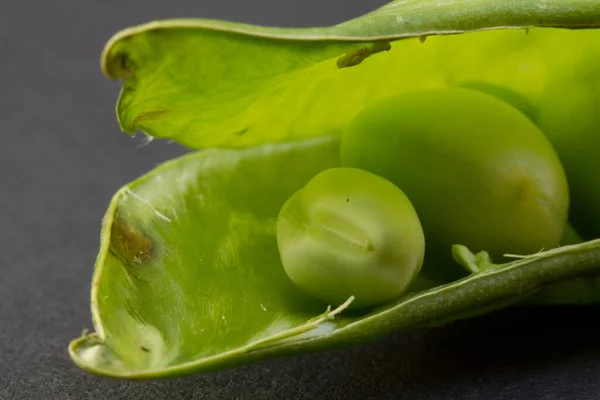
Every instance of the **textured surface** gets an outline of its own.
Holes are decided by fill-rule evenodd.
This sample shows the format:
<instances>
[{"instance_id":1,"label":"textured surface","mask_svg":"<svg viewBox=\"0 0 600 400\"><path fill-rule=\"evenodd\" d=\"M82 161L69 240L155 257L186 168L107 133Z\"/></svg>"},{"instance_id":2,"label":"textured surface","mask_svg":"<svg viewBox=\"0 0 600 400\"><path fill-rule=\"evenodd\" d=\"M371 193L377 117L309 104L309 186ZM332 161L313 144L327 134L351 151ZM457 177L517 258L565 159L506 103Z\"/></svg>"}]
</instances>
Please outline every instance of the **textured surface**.
<instances>
[{"instance_id":1,"label":"textured surface","mask_svg":"<svg viewBox=\"0 0 600 400\"><path fill-rule=\"evenodd\" d=\"M98 57L106 39L120 28L158 18L199 16L244 22L293 26L320 25L338 22L374 8L382 2L325 0L253 0L157 1L62 1L60 10L53 2L0 0L0 137L4 140L0 150L0 393L0 399L231 399L554 399L597 399L600 388L600 345L597 341L600 331L594 321L598 308L577 308L510 310L432 330L400 334L362 348L272 361L223 372L164 382L122 382L86 375L72 364L66 351L67 342L92 323L88 304L92 268L98 247L100 222L111 195L123 184L152 168L157 163L184 152L177 145L157 142L141 148L142 141L119 132L113 110L119 85L106 80L100 73Z\"/></svg>"}]
</instances>

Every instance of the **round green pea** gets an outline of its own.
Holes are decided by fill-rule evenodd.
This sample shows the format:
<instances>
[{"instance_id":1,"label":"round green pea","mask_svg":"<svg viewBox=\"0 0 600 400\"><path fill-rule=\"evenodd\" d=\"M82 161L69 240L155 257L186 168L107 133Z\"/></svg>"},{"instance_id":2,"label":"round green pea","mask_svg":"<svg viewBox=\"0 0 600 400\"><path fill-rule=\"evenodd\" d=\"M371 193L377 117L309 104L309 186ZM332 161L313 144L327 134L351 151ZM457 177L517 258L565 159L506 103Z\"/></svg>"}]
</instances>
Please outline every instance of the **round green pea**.
<instances>
[{"instance_id":1,"label":"round green pea","mask_svg":"<svg viewBox=\"0 0 600 400\"><path fill-rule=\"evenodd\" d=\"M495 97L478 91L461 88L441 88L400 94L369 106L352 121L342 141L341 158L343 166L364 169L386 178L402 189L411 200L421 220L427 241L427 258L445 258L449 267L452 244L463 244L475 252L486 250L498 261L506 253L527 254L558 246L566 223L569 201L567 181L561 164L552 146L537 126L514 107Z\"/></svg>"},{"instance_id":2,"label":"round green pea","mask_svg":"<svg viewBox=\"0 0 600 400\"><path fill-rule=\"evenodd\" d=\"M280 211L277 224L277 242L283 266L287 275L300 289L332 305L339 305L352 296L356 297L349 307L355 309L380 305L399 297L408 287L420 270L424 258L425 242L423 231L418 217L409 199L400 189L387 180L366 171L352 168L333 168L321 172L288 199Z\"/></svg>"}]
</instances>

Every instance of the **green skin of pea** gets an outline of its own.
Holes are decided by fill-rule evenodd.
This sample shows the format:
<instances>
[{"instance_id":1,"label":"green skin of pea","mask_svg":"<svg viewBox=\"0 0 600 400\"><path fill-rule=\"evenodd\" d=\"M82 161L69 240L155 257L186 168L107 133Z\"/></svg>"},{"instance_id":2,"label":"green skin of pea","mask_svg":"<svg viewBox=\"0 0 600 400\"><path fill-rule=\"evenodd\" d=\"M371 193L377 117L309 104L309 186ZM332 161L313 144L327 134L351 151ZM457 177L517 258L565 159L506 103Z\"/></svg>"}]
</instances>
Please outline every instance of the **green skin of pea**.
<instances>
[{"instance_id":1,"label":"green skin of pea","mask_svg":"<svg viewBox=\"0 0 600 400\"><path fill-rule=\"evenodd\" d=\"M543 128L539 126L537 106L521 94L507 87L487 82L477 81L470 81L459 84L459 87L476 90L494 96L518 109L533 122L540 127L551 143L560 146L556 150L567 175L567 179L569 183L570 201L570 210L575 210L578 202L573 197L573 187L576 186L578 180L565 165L569 163L565 156L563 161L563 151L565 143L561 143L561 137L568 137L560 134L555 138L557 128L564 124L558 124L553 120L559 117L564 121L576 116L573 112L586 108L578 105L567 108L561 106L565 99L564 94L570 102L577 97L568 94L569 92L581 85L573 85L569 82L573 75L570 70L567 78L550 84L543 97L542 104L544 105ZM576 244L586 240L577 232L572 223L569 222L565 228L560 245ZM587 107L599 104L600 96L594 96L587 103ZM594 141L597 135L586 135L590 148L594 148ZM600 163L594 161L594 157L587 157L588 164L596 163L595 170L600 172ZM600 236L600 230L595 234L588 235L589 239ZM600 121L596 121L596 132L600 133ZM567 125L567 129L557 130L569 133L571 127ZM593 182L593 187L600 187L600 181ZM596 142L595 148L600 150L600 143ZM565 145L573 145L569 139ZM584 171L593 170L593 168L585 168ZM561 93L556 93L557 88L559 91L566 90ZM570 211L573 216L578 213ZM600 115L600 108L596 113ZM593 129L586 132L594 132ZM577 224L581 227L581 221ZM556 113L557 107L560 111ZM600 197L595 198L600 201ZM600 204L597 200L595 204Z\"/></svg>"},{"instance_id":2,"label":"green skin of pea","mask_svg":"<svg viewBox=\"0 0 600 400\"><path fill-rule=\"evenodd\" d=\"M577 231L586 240L600 238L600 77L596 69L591 67L591 63L588 71L570 71L550 81L542 95L539 104L539 125L556 149L566 172L569 183L571 202L569 219Z\"/></svg>"},{"instance_id":3,"label":"green skin of pea","mask_svg":"<svg viewBox=\"0 0 600 400\"><path fill-rule=\"evenodd\" d=\"M341 157L343 166L364 169L388 179L407 194L419 215L427 241L427 252L423 272L433 278L448 281L460 277L462 272L451 260L451 245L463 244L475 252L488 251L495 261L503 261L505 253L528 254L557 246L562 236L569 206L568 187L564 171L552 146L536 125L515 108L493 96L465 88L442 88L401 94L368 107L353 120L342 140Z\"/></svg>"},{"instance_id":4,"label":"green skin of pea","mask_svg":"<svg viewBox=\"0 0 600 400\"><path fill-rule=\"evenodd\" d=\"M332 168L318 174L300 190L290 197L280 211L277 226L277 241L283 266L288 276L300 289L332 306L342 305L351 295L355 297L349 308L359 309L383 304L397 298L406 290L420 270L424 258L425 244L424 234L418 217L410 201L401 190L385 179L365 171L351 168Z\"/></svg>"}]
</instances>

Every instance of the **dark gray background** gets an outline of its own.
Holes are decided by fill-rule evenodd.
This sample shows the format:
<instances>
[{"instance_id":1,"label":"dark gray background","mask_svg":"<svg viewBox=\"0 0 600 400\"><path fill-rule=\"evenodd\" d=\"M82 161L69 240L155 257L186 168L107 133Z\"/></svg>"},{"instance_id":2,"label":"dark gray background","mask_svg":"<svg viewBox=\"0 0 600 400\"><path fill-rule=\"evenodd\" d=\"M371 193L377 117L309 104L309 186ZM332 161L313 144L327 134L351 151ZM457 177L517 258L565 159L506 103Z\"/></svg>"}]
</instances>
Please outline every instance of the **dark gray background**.
<instances>
[{"instance_id":1,"label":"dark gray background","mask_svg":"<svg viewBox=\"0 0 600 400\"><path fill-rule=\"evenodd\" d=\"M600 399L600 326L591 324L599 312L594 308L514 309L436 329L399 334L360 348L264 362L223 372L161 382L126 382L91 376L74 367L67 354L67 344L85 328L92 328L88 302L90 281L99 240L100 222L111 195L121 186L157 164L184 152L178 145L158 141L140 148L141 140L120 133L113 112L119 85L104 78L99 69L99 55L106 40L116 31L130 25L167 17L206 17L269 25L300 26L332 24L361 14L383 4L386 0L256 0L134 1L102 0L34 1L0 0L0 277L0 399L388 399Z\"/></svg>"}]
</instances>

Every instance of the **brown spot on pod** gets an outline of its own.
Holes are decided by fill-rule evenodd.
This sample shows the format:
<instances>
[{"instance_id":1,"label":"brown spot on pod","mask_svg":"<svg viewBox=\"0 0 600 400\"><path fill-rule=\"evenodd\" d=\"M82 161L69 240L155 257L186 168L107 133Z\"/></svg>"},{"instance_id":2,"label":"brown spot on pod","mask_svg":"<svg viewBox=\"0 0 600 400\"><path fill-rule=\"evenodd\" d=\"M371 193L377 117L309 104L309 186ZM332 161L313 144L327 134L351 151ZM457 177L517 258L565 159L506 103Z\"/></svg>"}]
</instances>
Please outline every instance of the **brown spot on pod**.
<instances>
[{"instance_id":1,"label":"brown spot on pod","mask_svg":"<svg viewBox=\"0 0 600 400\"><path fill-rule=\"evenodd\" d=\"M152 257L154 245L153 240L147 236L138 228L122 217L117 217L113 222L111 229L111 233L109 251L123 262L127 267L137 266L149 261Z\"/></svg>"},{"instance_id":2,"label":"brown spot on pod","mask_svg":"<svg viewBox=\"0 0 600 400\"><path fill-rule=\"evenodd\" d=\"M132 76L134 72L133 66L131 62L125 54L121 53L113 54L109 63L110 75L116 78L128 78Z\"/></svg>"},{"instance_id":3,"label":"brown spot on pod","mask_svg":"<svg viewBox=\"0 0 600 400\"><path fill-rule=\"evenodd\" d=\"M137 125L144 122L151 121L164 116L164 115L168 113L168 110L164 109L154 109L156 110L152 110L144 112L138 115L134 120L134 124Z\"/></svg>"}]
</instances>

